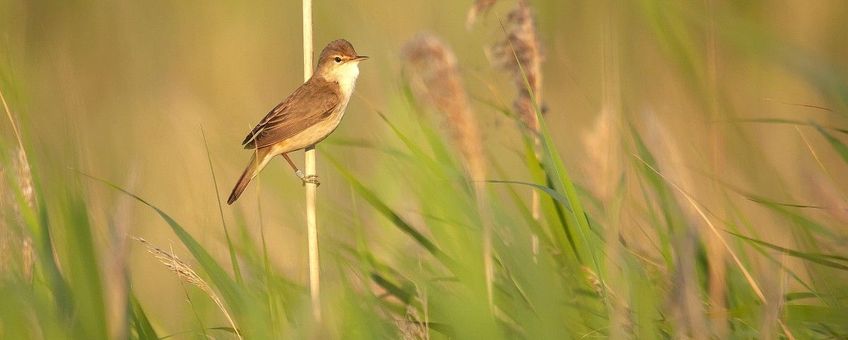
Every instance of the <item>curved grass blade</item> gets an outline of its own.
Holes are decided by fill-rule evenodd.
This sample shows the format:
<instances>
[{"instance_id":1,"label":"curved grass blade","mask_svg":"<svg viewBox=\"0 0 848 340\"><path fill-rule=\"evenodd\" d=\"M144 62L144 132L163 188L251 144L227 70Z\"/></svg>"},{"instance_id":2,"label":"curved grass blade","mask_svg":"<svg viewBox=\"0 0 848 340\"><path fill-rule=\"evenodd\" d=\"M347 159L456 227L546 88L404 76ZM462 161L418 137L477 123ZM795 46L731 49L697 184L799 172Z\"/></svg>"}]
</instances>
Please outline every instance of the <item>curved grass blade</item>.
<instances>
[{"instance_id":1,"label":"curved grass blade","mask_svg":"<svg viewBox=\"0 0 848 340\"><path fill-rule=\"evenodd\" d=\"M448 263L453 262L436 245L425 236L416 230L388 206L387 204L377 197L375 193L367 188L360 182L332 156L327 155L326 157L334 166L341 175L352 185L354 190L370 204L375 209L392 222L392 224L405 233L410 236L420 245L437 258L448 261Z\"/></svg>"},{"instance_id":2,"label":"curved grass blade","mask_svg":"<svg viewBox=\"0 0 848 340\"><path fill-rule=\"evenodd\" d=\"M129 297L130 307L129 314L130 312L130 325L138 339L160 339L147 316L136 297L132 292Z\"/></svg>"},{"instance_id":3,"label":"curved grass blade","mask_svg":"<svg viewBox=\"0 0 848 340\"><path fill-rule=\"evenodd\" d=\"M579 254L586 253L590 254L595 271L601 274L600 262L589 237L591 229L586 213L583 208L575 186L568 173L561 158L555 148L545 120L541 110L538 106L538 102L514 46L510 44L510 48L523 80L525 88L530 95L534 113L539 123L539 130L538 134L543 154L543 165L548 178L552 183L555 190L562 191L567 198L572 216L577 222L578 228L576 228L581 239L580 243L575 242L577 256L585 258ZM506 30L502 28L506 35Z\"/></svg>"},{"instance_id":4,"label":"curved grass blade","mask_svg":"<svg viewBox=\"0 0 848 340\"><path fill-rule=\"evenodd\" d=\"M844 237L839 236L827 227L787 208L786 206L773 202L763 197L745 193L740 191L736 191L749 200L760 204L770 209L783 215L800 226L807 228L807 230L815 232L833 239L844 239ZM733 187L731 190L735 190Z\"/></svg>"},{"instance_id":5,"label":"curved grass blade","mask_svg":"<svg viewBox=\"0 0 848 340\"><path fill-rule=\"evenodd\" d=\"M152 209L167 223L207 273L211 281L218 289L235 315L239 315L243 294L240 294L236 284L223 269L205 249L180 225L169 215L162 210L138 196L110 182L82 172L78 172L84 176L107 185L133 198Z\"/></svg>"},{"instance_id":6,"label":"curved grass blade","mask_svg":"<svg viewBox=\"0 0 848 340\"><path fill-rule=\"evenodd\" d=\"M822 265L842 270L848 270L848 265L838 263L830 260L835 260L848 261L848 258L840 256L834 255L811 253L807 253L783 247L767 242L751 238L740 234L725 230L728 233L744 240L758 244L781 252L794 257L800 258Z\"/></svg>"},{"instance_id":7,"label":"curved grass blade","mask_svg":"<svg viewBox=\"0 0 848 340\"><path fill-rule=\"evenodd\" d=\"M201 131L210 171L216 196L216 203L218 207L221 220L229 252L232 267L234 275L238 283L242 285L243 281L235 248L234 247L227 227L223 212L219 190L217 184L217 180L211 158L211 154L209 150L208 144L204 130L201 125Z\"/></svg>"},{"instance_id":8,"label":"curved grass blade","mask_svg":"<svg viewBox=\"0 0 848 340\"><path fill-rule=\"evenodd\" d=\"M729 122L752 123L779 124L784 124L800 126L810 126L817 127L818 125L814 123L795 120L788 119L774 118L752 118L750 119L740 119L732 120ZM838 128L837 127L821 126L822 128L835 131L844 134L848 134L848 129Z\"/></svg>"},{"instance_id":9,"label":"curved grass blade","mask_svg":"<svg viewBox=\"0 0 848 340\"><path fill-rule=\"evenodd\" d=\"M817 124L813 124L818 131L823 135L833 148L837 152L844 162L848 163L848 147L842 142L829 133L823 128Z\"/></svg>"}]
</instances>

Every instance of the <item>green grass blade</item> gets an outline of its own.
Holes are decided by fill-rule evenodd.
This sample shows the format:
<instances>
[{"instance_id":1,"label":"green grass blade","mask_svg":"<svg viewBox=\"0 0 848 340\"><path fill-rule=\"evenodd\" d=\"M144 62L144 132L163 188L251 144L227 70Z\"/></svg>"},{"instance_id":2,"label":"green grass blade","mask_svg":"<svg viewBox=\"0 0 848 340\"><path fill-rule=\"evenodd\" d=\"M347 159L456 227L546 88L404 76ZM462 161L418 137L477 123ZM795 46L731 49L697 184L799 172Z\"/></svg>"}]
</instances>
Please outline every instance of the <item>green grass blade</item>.
<instances>
[{"instance_id":1,"label":"green grass blade","mask_svg":"<svg viewBox=\"0 0 848 340\"><path fill-rule=\"evenodd\" d=\"M239 315L245 295L240 293L236 284L205 249L178 223L169 215L162 210L138 196L108 181L80 172L83 175L96 181L100 182L133 198L152 209L165 221L191 253L206 272L213 283L218 289L235 315Z\"/></svg>"},{"instance_id":2,"label":"green grass blade","mask_svg":"<svg viewBox=\"0 0 848 340\"><path fill-rule=\"evenodd\" d=\"M237 255L227 227L223 212L219 190L217 185L217 181L205 133L205 132L201 126L201 131L209 167L216 196L216 203L218 207L222 225L227 243L231 263L236 280L240 285L243 281Z\"/></svg>"},{"instance_id":3,"label":"green grass blade","mask_svg":"<svg viewBox=\"0 0 848 340\"><path fill-rule=\"evenodd\" d=\"M788 255L806 260L825 266L842 270L848 270L848 265L838 263L831 260L832 259L846 261L848 261L845 257L834 255L811 253L807 253L783 247L770 243L748 237L743 235L728 231L725 232L747 241L755 243L781 252Z\"/></svg>"},{"instance_id":4,"label":"green grass blade","mask_svg":"<svg viewBox=\"0 0 848 340\"><path fill-rule=\"evenodd\" d=\"M68 231L64 246L69 251L64 258L65 269L69 274L69 281L75 300L75 311L78 324L78 335L89 338L104 338L108 335L104 293L98 262L98 255L92 238L91 225L89 219L86 205L79 200L79 196L69 197L65 205L63 220Z\"/></svg>"},{"instance_id":5,"label":"green grass blade","mask_svg":"<svg viewBox=\"0 0 848 340\"><path fill-rule=\"evenodd\" d=\"M816 129L822 134L833 148L839 155L845 163L848 163L848 147L842 142L826 131L825 129L818 125L815 125Z\"/></svg>"},{"instance_id":6,"label":"green grass blade","mask_svg":"<svg viewBox=\"0 0 848 340\"><path fill-rule=\"evenodd\" d=\"M159 339L159 338L148 317L135 295L131 292L129 301L130 305L129 311L130 315L130 323L131 329L137 339L146 340L151 339L149 340Z\"/></svg>"},{"instance_id":7,"label":"green grass blade","mask_svg":"<svg viewBox=\"0 0 848 340\"><path fill-rule=\"evenodd\" d=\"M425 236L416 230L394 211L383 201L377 197L375 193L366 187L353 175L333 157L328 155L327 158L334 166L341 175L353 186L354 190L370 204L374 208L391 222L395 226L403 232L411 237L420 245L437 258L446 258L446 255L431 241Z\"/></svg>"}]
</instances>

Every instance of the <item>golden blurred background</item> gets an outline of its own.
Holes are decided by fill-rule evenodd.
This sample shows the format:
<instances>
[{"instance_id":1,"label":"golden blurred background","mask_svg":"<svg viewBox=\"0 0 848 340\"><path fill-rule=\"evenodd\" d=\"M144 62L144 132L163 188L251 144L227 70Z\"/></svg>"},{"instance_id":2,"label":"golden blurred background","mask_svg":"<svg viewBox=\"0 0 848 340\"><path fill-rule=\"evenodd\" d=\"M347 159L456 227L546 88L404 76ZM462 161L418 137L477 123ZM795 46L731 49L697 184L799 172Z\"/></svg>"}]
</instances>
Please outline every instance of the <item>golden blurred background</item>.
<instances>
[{"instance_id":1,"label":"golden blurred background","mask_svg":"<svg viewBox=\"0 0 848 340\"><path fill-rule=\"evenodd\" d=\"M784 226L760 206L741 197L729 197L716 187L725 183L779 202L825 206L835 213L812 211L812 215L845 223L845 164L809 122L831 127L844 126L848 109L848 22L848 2L842 0L734 1L712 0L680 2L658 0L608 1L532 0L544 51L543 76L545 118L555 142L577 181L590 189L610 185L600 163L632 159L611 146L627 120L638 127L670 177L714 213L722 215L728 200L738 203L767 242L791 242ZM77 176L75 169L119 184L168 212L220 260L227 260L226 244L204 140L205 135L220 194L225 198L250 156L238 142L268 111L302 82L301 13L300 1L52 1L0 0L0 86L19 122L44 190L51 192L50 181ZM362 64L357 89L341 126L319 149L319 223L328 282L333 281L334 245L348 243L360 234L388 263L416 263L407 257L412 243L369 224L382 222L328 164L326 156L337 158L366 184L415 219L415 202L405 202L404 175L374 152L344 145L356 141L380 145L400 144L377 113L390 117L403 107L401 45L421 31L441 37L455 51L490 163L502 165L509 180L530 180L522 164L521 145L512 122L492 107L509 107L515 89L510 78L488 60L485 49L504 35L501 24L514 1L501 1L469 28L465 20L471 1L314 1L315 55L331 39L345 38L370 59ZM303 188L282 160L272 162L234 206L223 206L223 217L230 227L243 221L250 239L259 240L264 232L274 268L302 285L307 281ZM98 247L108 254L110 229L123 222L126 234L143 237L178 254L188 253L155 213L103 185L83 179ZM129 268L133 289L165 329L179 329L193 321L179 280L134 244ZM766 118L797 121L803 125L747 121ZM605 113L618 117L612 128L599 121ZM13 145L9 127L1 123L5 145ZM302 151L293 158L302 164Z\"/></svg>"}]
</instances>

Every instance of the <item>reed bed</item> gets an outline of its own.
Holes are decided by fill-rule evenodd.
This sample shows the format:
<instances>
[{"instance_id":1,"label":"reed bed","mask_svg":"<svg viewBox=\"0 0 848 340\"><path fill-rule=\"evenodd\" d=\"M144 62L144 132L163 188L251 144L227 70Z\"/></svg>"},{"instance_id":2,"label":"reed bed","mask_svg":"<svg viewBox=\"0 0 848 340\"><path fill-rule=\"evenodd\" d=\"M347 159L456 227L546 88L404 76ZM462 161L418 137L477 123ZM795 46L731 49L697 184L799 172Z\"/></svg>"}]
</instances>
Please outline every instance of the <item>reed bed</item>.
<instances>
[{"instance_id":1,"label":"reed bed","mask_svg":"<svg viewBox=\"0 0 848 340\"><path fill-rule=\"evenodd\" d=\"M0 339L200 338L419 339L747 338L836 339L848 337L846 219L846 182L838 175L848 169L845 59L838 38L846 26L836 18L848 5L837 2L738 5L725 2L671 3L659 0L580 2L510 0L417 4L361 0L352 4L315 3L316 42L344 36L372 59L362 64L359 84L341 127L319 146L323 195L315 208L321 223L321 303L315 308L306 253L302 187L280 163L261 173L260 192L236 208L220 208L218 180L235 174L241 159L237 142L244 125L303 80L289 66L299 64L301 39L288 24L301 16L281 3L253 6L210 4L203 11L183 2L160 7L130 2L98 8L98 15L80 21L91 7L0 1L0 8L0 73L5 119L0 132Z\"/></svg>"}]
</instances>

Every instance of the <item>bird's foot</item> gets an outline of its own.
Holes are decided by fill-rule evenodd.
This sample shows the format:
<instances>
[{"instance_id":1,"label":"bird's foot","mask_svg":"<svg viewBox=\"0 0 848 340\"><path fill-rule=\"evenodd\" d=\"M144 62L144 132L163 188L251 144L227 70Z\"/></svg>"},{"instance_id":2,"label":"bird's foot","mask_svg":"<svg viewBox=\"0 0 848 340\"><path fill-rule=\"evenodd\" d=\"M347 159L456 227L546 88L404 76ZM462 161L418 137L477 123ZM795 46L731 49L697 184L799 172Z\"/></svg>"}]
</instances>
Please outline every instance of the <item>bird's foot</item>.
<instances>
[{"instance_id":1,"label":"bird's foot","mask_svg":"<svg viewBox=\"0 0 848 340\"><path fill-rule=\"evenodd\" d=\"M301 179L302 181L304 178L305 177L303 172L302 171L298 169L295 173L297 177Z\"/></svg>"},{"instance_id":2,"label":"bird's foot","mask_svg":"<svg viewBox=\"0 0 848 340\"><path fill-rule=\"evenodd\" d=\"M311 184L315 184L316 187L320 185L319 177L316 175L309 175L301 177L304 186L308 183Z\"/></svg>"}]
</instances>

